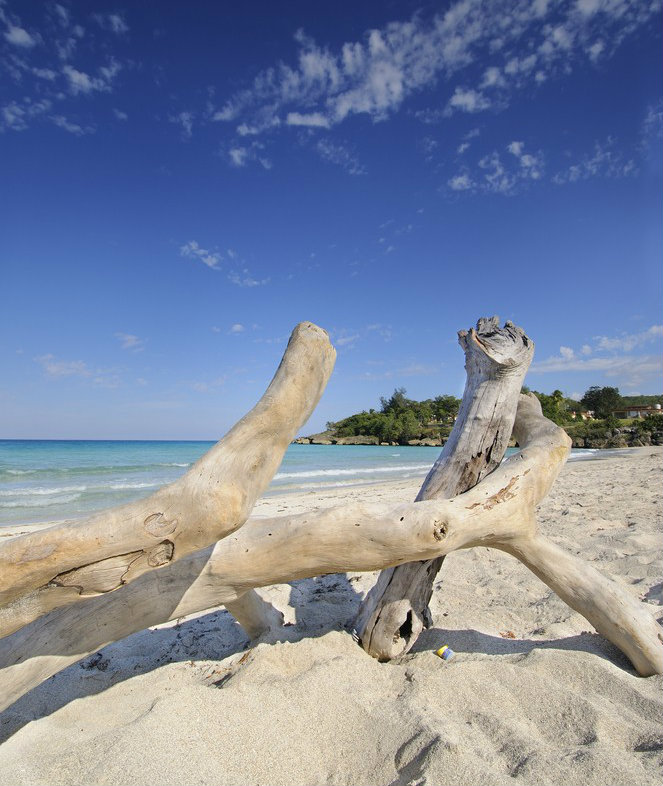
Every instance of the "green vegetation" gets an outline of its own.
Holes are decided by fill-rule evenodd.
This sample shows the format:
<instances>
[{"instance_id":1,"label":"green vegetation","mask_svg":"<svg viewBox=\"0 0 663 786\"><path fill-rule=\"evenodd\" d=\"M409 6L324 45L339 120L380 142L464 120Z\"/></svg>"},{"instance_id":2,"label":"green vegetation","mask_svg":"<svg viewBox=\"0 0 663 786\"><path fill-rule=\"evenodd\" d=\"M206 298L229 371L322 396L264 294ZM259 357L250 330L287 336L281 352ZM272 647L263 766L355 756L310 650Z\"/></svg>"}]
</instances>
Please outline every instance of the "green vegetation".
<instances>
[{"instance_id":1,"label":"green vegetation","mask_svg":"<svg viewBox=\"0 0 663 786\"><path fill-rule=\"evenodd\" d=\"M339 421L327 423L327 428L333 437L374 436L381 442L405 444L412 439L446 439L450 432L461 401L452 395L443 395L419 402L407 398L405 388L396 388L390 398L380 397L380 411L372 410L361 412Z\"/></svg>"},{"instance_id":2,"label":"green vegetation","mask_svg":"<svg viewBox=\"0 0 663 786\"><path fill-rule=\"evenodd\" d=\"M442 395L422 401L417 401L407 398L405 387L395 388L390 398L380 397L380 410L372 409L358 413L339 421L327 423L328 435L334 438L361 437L376 437L379 442L405 444L411 440L420 439L447 440L458 412L461 400L451 395ZM565 397L559 389L549 394L533 391L541 403L543 414L557 424L565 428L572 438L597 438L605 436L606 431L626 426L634 430L637 434L659 430L663 425L663 418L655 417L636 419L619 420L611 413L632 406L653 406L663 403L663 396L621 396L617 388L592 386L585 393L580 401ZM595 419L583 421L580 417L580 412L595 412ZM522 392L530 392L529 388L524 387Z\"/></svg>"}]
</instances>

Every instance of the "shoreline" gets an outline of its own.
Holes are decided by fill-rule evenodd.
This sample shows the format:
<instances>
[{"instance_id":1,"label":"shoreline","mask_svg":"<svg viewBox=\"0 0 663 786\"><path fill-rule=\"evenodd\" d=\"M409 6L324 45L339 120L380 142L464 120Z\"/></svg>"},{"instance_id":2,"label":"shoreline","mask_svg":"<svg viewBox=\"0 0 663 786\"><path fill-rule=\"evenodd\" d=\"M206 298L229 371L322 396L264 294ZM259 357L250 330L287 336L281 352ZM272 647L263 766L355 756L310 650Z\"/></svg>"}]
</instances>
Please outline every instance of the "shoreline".
<instances>
[{"instance_id":1,"label":"shoreline","mask_svg":"<svg viewBox=\"0 0 663 786\"><path fill-rule=\"evenodd\" d=\"M399 501L409 501L415 497L426 474L419 477L412 477L405 479L388 478L362 482L358 481L348 485L289 491L276 490L267 492L257 500L252 512L251 517L267 517L283 514L294 514L307 511L309 502L321 503L314 508L327 507L361 496L363 501L370 502L381 501L398 493ZM595 449L588 455L567 462L561 473L577 464L614 459L619 461L626 460L630 457L648 455L663 455L663 445L638 447ZM57 519L19 524L0 524L0 538L10 538L58 525L68 521L84 521L87 515L74 518Z\"/></svg>"},{"instance_id":2,"label":"shoreline","mask_svg":"<svg viewBox=\"0 0 663 786\"><path fill-rule=\"evenodd\" d=\"M657 786L660 782L662 677L639 678L625 658L515 559L491 548L473 548L447 556L430 603L434 625L423 633L412 652L395 662L380 664L365 654L348 633L364 594L374 585L377 573L334 574L261 589L259 593L284 613L286 624L275 643L251 644L228 612L221 607L148 629L110 645L66 669L26 694L0 716L0 768L13 786L49 783L73 786L88 783L124 784L129 776L135 785L198 783L207 786L263 786L439 783L473 786L477 783L575 786L599 782L608 786ZM583 557L647 604L659 622L663 617L663 448L634 448L600 460L568 463L536 513L541 529L564 548ZM262 498L255 507L255 515L288 515L353 499L394 503L413 499L422 481L411 478L365 486ZM447 663L433 653L445 643L457 654Z\"/></svg>"}]
</instances>

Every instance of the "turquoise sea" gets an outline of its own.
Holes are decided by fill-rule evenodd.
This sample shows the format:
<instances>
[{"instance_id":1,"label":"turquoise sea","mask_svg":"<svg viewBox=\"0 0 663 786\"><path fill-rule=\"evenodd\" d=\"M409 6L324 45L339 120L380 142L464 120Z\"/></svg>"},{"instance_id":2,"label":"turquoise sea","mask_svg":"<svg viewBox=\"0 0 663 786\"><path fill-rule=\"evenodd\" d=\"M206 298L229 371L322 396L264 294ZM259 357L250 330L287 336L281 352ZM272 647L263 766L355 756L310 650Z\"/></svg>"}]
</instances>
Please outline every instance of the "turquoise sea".
<instances>
[{"instance_id":1,"label":"turquoise sea","mask_svg":"<svg viewBox=\"0 0 663 786\"><path fill-rule=\"evenodd\" d=\"M201 441L78 441L0 440L0 526L81 517L96 510L121 504L151 494L155 489L176 479L215 443ZM336 446L291 445L267 492L273 494L347 486L414 477L424 477L439 454L440 448L428 447ZM593 451L574 451L574 458L591 457Z\"/></svg>"}]
</instances>

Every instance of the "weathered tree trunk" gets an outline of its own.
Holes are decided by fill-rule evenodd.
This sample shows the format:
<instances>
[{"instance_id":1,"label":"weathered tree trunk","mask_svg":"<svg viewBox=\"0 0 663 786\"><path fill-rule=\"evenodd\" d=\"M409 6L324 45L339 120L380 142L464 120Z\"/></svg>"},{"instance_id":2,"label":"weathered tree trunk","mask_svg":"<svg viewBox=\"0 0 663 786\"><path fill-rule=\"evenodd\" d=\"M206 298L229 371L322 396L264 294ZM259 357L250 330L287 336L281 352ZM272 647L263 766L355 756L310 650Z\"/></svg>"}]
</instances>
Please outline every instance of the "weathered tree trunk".
<instances>
[{"instance_id":1,"label":"weathered tree trunk","mask_svg":"<svg viewBox=\"0 0 663 786\"><path fill-rule=\"evenodd\" d=\"M434 500L396 505L356 503L290 517L253 519L217 544L156 571L146 573L112 593L79 599L77 603L56 610L0 641L0 710L55 672L110 643L152 625L225 604L254 635L271 626L273 611L251 589L305 577L345 571L374 570L406 561L428 559L463 548L487 546L501 549L519 558L628 656L641 675L663 673L663 633L647 607L616 583L604 577L579 558L560 549L537 531L535 508L546 495L569 455L570 441L564 431L544 418L534 396L521 396L515 428L522 449L470 491L449 500Z\"/></svg>"},{"instance_id":2,"label":"weathered tree trunk","mask_svg":"<svg viewBox=\"0 0 663 786\"><path fill-rule=\"evenodd\" d=\"M508 322L500 329L498 317L478 320L476 329L459 332L459 342L465 353L467 380L460 411L451 434L440 455L424 482L415 501L452 497L468 490L499 465L504 455L512 431L520 390L534 351L534 345L521 329ZM383 571L361 606L355 625L362 646L370 654L380 660L389 660L405 653L413 646L423 628L430 625L429 605L435 578L443 562L442 557L433 560L409 563Z\"/></svg>"},{"instance_id":3,"label":"weathered tree trunk","mask_svg":"<svg viewBox=\"0 0 663 786\"><path fill-rule=\"evenodd\" d=\"M269 484L298 428L307 420L317 404L333 369L335 352L325 331L310 323L300 323L293 332L279 368L263 397L230 431L181 478L147 498L97 514L85 520L68 522L5 542L0 549L0 636L4 636L52 610L79 600L83 596L99 595L114 591L150 571L157 570L223 538L243 524L256 501Z\"/></svg>"}]
</instances>

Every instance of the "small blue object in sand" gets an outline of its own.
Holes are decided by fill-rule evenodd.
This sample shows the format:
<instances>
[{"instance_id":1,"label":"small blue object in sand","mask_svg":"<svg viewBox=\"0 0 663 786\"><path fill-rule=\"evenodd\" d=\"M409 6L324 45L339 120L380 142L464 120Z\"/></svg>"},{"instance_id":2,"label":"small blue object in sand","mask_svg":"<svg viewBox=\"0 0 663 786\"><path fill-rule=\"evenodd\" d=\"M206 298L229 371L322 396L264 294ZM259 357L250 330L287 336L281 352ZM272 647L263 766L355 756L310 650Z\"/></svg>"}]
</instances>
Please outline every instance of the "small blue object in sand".
<instances>
[{"instance_id":1,"label":"small blue object in sand","mask_svg":"<svg viewBox=\"0 0 663 786\"><path fill-rule=\"evenodd\" d=\"M435 654L439 657L444 660L450 660L456 653L446 645L445 645L436 650Z\"/></svg>"}]
</instances>

